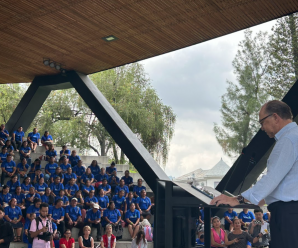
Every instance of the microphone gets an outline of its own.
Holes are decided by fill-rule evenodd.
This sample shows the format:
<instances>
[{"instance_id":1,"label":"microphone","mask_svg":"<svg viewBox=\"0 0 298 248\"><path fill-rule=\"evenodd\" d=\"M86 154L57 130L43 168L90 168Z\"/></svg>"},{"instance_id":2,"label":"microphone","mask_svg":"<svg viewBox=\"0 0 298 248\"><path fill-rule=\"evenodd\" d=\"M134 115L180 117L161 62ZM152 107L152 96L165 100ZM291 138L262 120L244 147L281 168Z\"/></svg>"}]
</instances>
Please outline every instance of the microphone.
<instances>
[{"instance_id":1,"label":"microphone","mask_svg":"<svg viewBox=\"0 0 298 248\"><path fill-rule=\"evenodd\" d=\"M248 171L251 165L254 166L256 162L255 163L255 158L256 154L257 153L253 152L249 161L249 163L247 167L246 172L244 177L240 188L238 194L239 195L243 186L243 185L248 173Z\"/></svg>"},{"instance_id":2,"label":"microphone","mask_svg":"<svg viewBox=\"0 0 298 248\"><path fill-rule=\"evenodd\" d=\"M226 183L222 192L222 194L228 195L229 196L233 196L232 194L227 191L226 192L226 188L232 177L235 171L235 169L238 165L241 159L244 155L246 151L246 147L245 146L242 150L241 154L237 161L231 174L231 175L227 181L227 183Z\"/></svg>"}]
</instances>

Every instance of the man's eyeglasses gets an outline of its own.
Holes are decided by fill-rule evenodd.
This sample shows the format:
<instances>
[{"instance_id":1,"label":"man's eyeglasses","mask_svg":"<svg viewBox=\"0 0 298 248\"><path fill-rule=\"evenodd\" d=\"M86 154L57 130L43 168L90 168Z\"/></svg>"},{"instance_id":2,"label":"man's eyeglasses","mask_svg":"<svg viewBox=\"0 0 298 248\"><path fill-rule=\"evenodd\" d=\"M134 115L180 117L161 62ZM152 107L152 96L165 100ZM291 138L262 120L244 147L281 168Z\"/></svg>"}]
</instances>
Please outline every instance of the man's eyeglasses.
<instances>
[{"instance_id":1,"label":"man's eyeglasses","mask_svg":"<svg viewBox=\"0 0 298 248\"><path fill-rule=\"evenodd\" d=\"M270 114L268 115L260 120L259 119L259 123L262 127L264 120L273 115L274 114Z\"/></svg>"}]
</instances>

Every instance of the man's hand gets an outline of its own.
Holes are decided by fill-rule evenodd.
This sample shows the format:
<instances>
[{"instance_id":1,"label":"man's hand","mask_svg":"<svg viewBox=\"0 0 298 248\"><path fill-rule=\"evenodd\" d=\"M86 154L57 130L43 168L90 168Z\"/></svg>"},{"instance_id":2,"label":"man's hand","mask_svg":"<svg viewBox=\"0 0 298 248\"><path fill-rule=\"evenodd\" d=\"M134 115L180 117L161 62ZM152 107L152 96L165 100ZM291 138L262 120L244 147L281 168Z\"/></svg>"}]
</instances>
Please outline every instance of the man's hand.
<instances>
[{"instance_id":1,"label":"man's hand","mask_svg":"<svg viewBox=\"0 0 298 248\"><path fill-rule=\"evenodd\" d=\"M44 228L43 226L41 230L40 228L41 232L43 232L43 233L48 231L48 227L44 226Z\"/></svg>"},{"instance_id":2,"label":"man's hand","mask_svg":"<svg viewBox=\"0 0 298 248\"><path fill-rule=\"evenodd\" d=\"M70 218L69 223L71 226L73 223L73 222Z\"/></svg>"},{"instance_id":3,"label":"man's hand","mask_svg":"<svg viewBox=\"0 0 298 248\"><path fill-rule=\"evenodd\" d=\"M218 206L222 204L226 204L232 207L237 206L235 205L239 205L239 203L236 197L230 197L223 194L219 196L214 198L210 203L210 205L214 205Z\"/></svg>"},{"instance_id":4,"label":"man's hand","mask_svg":"<svg viewBox=\"0 0 298 248\"><path fill-rule=\"evenodd\" d=\"M77 225L77 221L73 222L75 227Z\"/></svg>"}]
</instances>

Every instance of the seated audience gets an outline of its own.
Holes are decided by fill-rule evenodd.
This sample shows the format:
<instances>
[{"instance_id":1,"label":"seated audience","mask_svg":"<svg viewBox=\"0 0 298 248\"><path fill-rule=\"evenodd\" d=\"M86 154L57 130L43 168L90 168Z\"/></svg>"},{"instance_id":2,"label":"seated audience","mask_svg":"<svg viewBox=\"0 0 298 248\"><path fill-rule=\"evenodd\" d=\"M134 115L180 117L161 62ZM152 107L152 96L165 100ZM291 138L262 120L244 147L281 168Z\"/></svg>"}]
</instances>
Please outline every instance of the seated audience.
<instances>
[{"instance_id":1,"label":"seated audience","mask_svg":"<svg viewBox=\"0 0 298 248\"><path fill-rule=\"evenodd\" d=\"M147 241L145 237L145 232L143 230L139 230L141 231L138 231L135 237L132 241L131 248L147 248Z\"/></svg>"},{"instance_id":2,"label":"seated audience","mask_svg":"<svg viewBox=\"0 0 298 248\"><path fill-rule=\"evenodd\" d=\"M59 199L60 199L64 202L63 203L62 207L65 207L69 205L69 199L65 194L65 190L61 189L58 196L55 197L55 202Z\"/></svg>"},{"instance_id":3,"label":"seated audience","mask_svg":"<svg viewBox=\"0 0 298 248\"><path fill-rule=\"evenodd\" d=\"M17 187L16 188L15 194L12 195L12 198L15 198L17 201L17 206L20 207L23 213L23 216L26 211L25 204L25 196L22 192L21 194L21 186L19 186Z\"/></svg>"},{"instance_id":4,"label":"seated audience","mask_svg":"<svg viewBox=\"0 0 298 248\"><path fill-rule=\"evenodd\" d=\"M51 208L51 207L54 203L55 202L55 198L51 195L51 190L48 186L45 190L45 194L41 196L41 198L42 202L47 203L49 206L49 212Z\"/></svg>"},{"instance_id":5,"label":"seated audience","mask_svg":"<svg viewBox=\"0 0 298 248\"><path fill-rule=\"evenodd\" d=\"M79 229L79 236L83 235L82 234L82 230L84 226L84 224L82 221L82 215L81 210L77 205L78 199L76 198L72 198L71 201L70 205L68 205L65 209L65 215L66 227L71 230L74 227Z\"/></svg>"},{"instance_id":6,"label":"seated audience","mask_svg":"<svg viewBox=\"0 0 298 248\"><path fill-rule=\"evenodd\" d=\"M70 197L74 196L75 195L75 191L76 193L79 189L78 185L76 184L76 180L75 178L71 178L71 179L68 184L65 185L65 191L67 196Z\"/></svg>"},{"instance_id":7,"label":"seated audience","mask_svg":"<svg viewBox=\"0 0 298 248\"><path fill-rule=\"evenodd\" d=\"M22 145L19 150L20 156L21 161L23 157L24 158L26 159L28 164L31 165L31 160L30 155L31 153L31 149L27 141L23 141ZM32 166L31 167L32 169Z\"/></svg>"},{"instance_id":8,"label":"seated audience","mask_svg":"<svg viewBox=\"0 0 298 248\"><path fill-rule=\"evenodd\" d=\"M12 160L12 156L9 154L8 153L6 161L1 164L2 173L1 176L1 182L3 186L4 184L5 178L8 177L12 178L16 173L16 165L14 161Z\"/></svg>"},{"instance_id":9,"label":"seated audience","mask_svg":"<svg viewBox=\"0 0 298 248\"><path fill-rule=\"evenodd\" d=\"M87 178L89 181L90 179L91 184L92 184L94 180L94 176L91 172L91 169L89 168L87 168L85 174L84 173L81 177L81 183L80 181L81 185L87 184L86 183Z\"/></svg>"},{"instance_id":10,"label":"seated audience","mask_svg":"<svg viewBox=\"0 0 298 248\"><path fill-rule=\"evenodd\" d=\"M68 159L71 154L69 148L68 150L66 145L64 145L63 144L62 149L60 152L60 157L63 157L64 156Z\"/></svg>"},{"instance_id":11,"label":"seated audience","mask_svg":"<svg viewBox=\"0 0 298 248\"><path fill-rule=\"evenodd\" d=\"M140 212L136 209L135 208L135 204L133 203L130 204L130 209L126 212L125 217L125 219L128 225L128 230L132 239L134 239L139 230Z\"/></svg>"},{"instance_id":12,"label":"seated audience","mask_svg":"<svg viewBox=\"0 0 298 248\"><path fill-rule=\"evenodd\" d=\"M247 246L247 242L254 243L256 243L257 242L259 238L256 237L256 238L251 237L248 233L240 229L242 225L240 219L236 218L234 218L233 223L233 231L231 232L227 235L225 235L225 246L227 246L230 248L246 248Z\"/></svg>"},{"instance_id":13,"label":"seated audience","mask_svg":"<svg viewBox=\"0 0 298 248\"><path fill-rule=\"evenodd\" d=\"M32 182L34 185L38 183L40 179L40 178L44 178L44 174L42 173L41 169L36 169L35 174L36 175L32 174L31 173L31 178Z\"/></svg>"},{"instance_id":14,"label":"seated audience","mask_svg":"<svg viewBox=\"0 0 298 248\"><path fill-rule=\"evenodd\" d=\"M20 178L25 178L27 175L29 168L29 164L28 166L26 158L22 158L21 163L20 162L17 166L17 171L19 178L20 181Z\"/></svg>"},{"instance_id":15,"label":"seated audience","mask_svg":"<svg viewBox=\"0 0 298 248\"><path fill-rule=\"evenodd\" d=\"M64 234L62 238L59 241L59 247L62 248L75 248L75 242L74 238L71 237L71 231L72 230L68 229L62 234Z\"/></svg>"},{"instance_id":16,"label":"seated audience","mask_svg":"<svg viewBox=\"0 0 298 248\"><path fill-rule=\"evenodd\" d=\"M135 196L136 198L140 196L141 195L141 191L144 190L146 191L146 187L142 185L143 180L142 179L138 179L136 187L135 185L133 189L134 194L134 198Z\"/></svg>"},{"instance_id":17,"label":"seated audience","mask_svg":"<svg viewBox=\"0 0 298 248\"><path fill-rule=\"evenodd\" d=\"M18 179L18 176L17 175L13 175L11 178L11 180L10 180L5 184L10 188L9 193L14 194L15 194L16 188L21 185Z\"/></svg>"},{"instance_id":18,"label":"seated audience","mask_svg":"<svg viewBox=\"0 0 298 248\"><path fill-rule=\"evenodd\" d=\"M26 177L21 185L21 190L22 188L21 192L26 195L29 193L29 189L34 186L31 184L31 179L30 177Z\"/></svg>"},{"instance_id":19,"label":"seated audience","mask_svg":"<svg viewBox=\"0 0 298 248\"><path fill-rule=\"evenodd\" d=\"M99 207L102 212L106 210L109 204L109 200L108 195L107 197L104 193L104 191L102 188L100 191L99 189L99 194L100 195L96 196L98 201Z\"/></svg>"},{"instance_id":20,"label":"seated audience","mask_svg":"<svg viewBox=\"0 0 298 248\"><path fill-rule=\"evenodd\" d=\"M113 203L114 202L116 210L117 208L121 214L121 216L123 215L123 211L125 207L126 198L125 198L124 194L125 194L124 190L120 190L118 193L118 195L115 195L112 199Z\"/></svg>"},{"instance_id":21,"label":"seated audience","mask_svg":"<svg viewBox=\"0 0 298 248\"><path fill-rule=\"evenodd\" d=\"M58 166L58 165L59 164L55 163L55 159L53 156L49 158L49 162L45 167L45 181L48 181L50 179L51 175L55 173Z\"/></svg>"},{"instance_id":22,"label":"seated audience","mask_svg":"<svg viewBox=\"0 0 298 248\"><path fill-rule=\"evenodd\" d=\"M44 146L46 150L48 150L50 145L53 143L53 139L51 135L50 136L49 131L45 131L43 137L42 135L41 142L43 146ZM57 157L57 154L56 155Z\"/></svg>"},{"instance_id":23,"label":"seated audience","mask_svg":"<svg viewBox=\"0 0 298 248\"><path fill-rule=\"evenodd\" d=\"M77 177L75 173L73 173L72 169L70 166L67 170L67 171L64 175L64 185L68 184L69 182L72 178L75 179L74 183L77 179Z\"/></svg>"},{"instance_id":24,"label":"seated audience","mask_svg":"<svg viewBox=\"0 0 298 248\"><path fill-rule=\"evenodd\" d=\"M41 163L40 159L35 159L34 163L31 164L30 168L28 175L31 179L32 178L35 176L35 172L37 169L41 169ZM28 160L27 161L27 162L29 165L30 163L28 163Z\"/></svg>"},{"instance_id":25,"label":"seated audience","mask_svg":"<svg viewBox=\"0 0 298 248\"><path fill-rule=\"evenodd\" d=\"M91 172L91 174L93 174L95 176L99 174L100 172L100 168L98 164L97 160L93 160L91 164L88 168L90 168Z\"/></svg>"},{"instance_id":26,"label":"seated audience","mask_svg":"<svg viewBox=\"0 0 298 248\"><path fill-rule=\"evenodd\" d=\"M40 134L38 132L37 128L35 128L34 127L33 132L29 133L27 139L29 144L32 151L33 152L35 152L37 145L39 145L40 138Z\"/></svg>"},{"instance_id":27,"label":"seated audience","mask_svg":"<svg viewBox=\"0 0 298 248\"><path fill-rule=\"evenodd\" d=\"M20 127L12 133L12 140L11 138L12 144L13 146L16 151L17 152L18 152L21 146L25 135L23 131L23 129L24 128Z\"/></svg>"},{"instance_id":28,"label":"seated audience","mask_svg":"<svg viewBox=\"0 0 298 248\"><path fill-rule=\"evenodd\" d=\"M82 193L83 191L83 196L86 197L88 196L90 191L92 190L96 190L93 188L95 187L91 185L91 181L88 179L87 178L86 183L85 185L81 185Z\"/></svg>"},{"instance_id":29,"label":"seated audience","mask_svg":"<svg viewBox=\"0 0 298 248\"><path fill-rule=\"evenodd\" d=\"M7 153L13 156L14 156L14 149L12 145L10 140L6 140L5 145L6 146L2 146L7 148Z\"/></svg>"},{"instance_id":30,"label":"seated audience","mask_svg":"<svg viewBox=\"0 0 298 248\"><path fill-rule=\"evenodd\" d=\"M12 198L9 202L9 206L5 207L5 214L4 218L8 223L9 221L14 230L15 228L16 235L14 239L14 242L21 242L21 235L23 227L23 225L21 221L22 219L23 218L21 209L17 206L17 200L14 198Z\"/></svg>"},{"instance_id":31,"label":"seated audience","mask_svg":"<svg viewBox=\"0 0 298 248\"><path fill-rule=\"evenodd\" d=\"M91 230L90 226L85 226L83 229L83 235L78 238L78 240L79 248L86 248L86 247L90 248L94 248L94 240L92 236L90 235L91 231Z\"/></svg>"},{"instance_id":32,"label":"seated audience","mask_svg":"<svg viewBox=\"0 0 298 248\"><path fill-rule=\"evenodd\" d=\"M128 197L126 197L126 201L125 212L126 214L126 211L130 209L130 205L133 203L136 203L136 198L133 197L133 192L129 192Z\"/></svg>"},{"instance_id":33,"label":"seated audience","mask_svg":"<svg viewBox=\"0 0 298 248\"><path fill-rule=\"evenodd\" d=\"M64 158L63 156L62 164L60 164L60 166L62 170L63 174L66 173L68 168L72 166L68 163L68 160L66 156Z\"/></svg>"},{"instance_id":34,"label":"seated audience","mask_svg":"<svg viewBox=\"0 0 298 248\"><path fill-rule=\"evenodd\" d=\"M126 170L125 172L125 176L124 176L120 179L123 179L125 183L125 185L130 189L128 190L133 191L133 179L129 174L129 170Z\"/></svg>"},{"instance_id":35,"label":"seated audience","mask_svg":"<svg viewBox=\"0 0 298 248\"><path fill-rule=\"evenodd\" d=\"M247 209L243 209L243 211L239 213L238 217L240 221L242 226L246 226L248 227L251 222L255 219L255 217L253 213Z\"/></svg>"},{"instance_id":36,"label":"seated audience","mask_svg":"<svg viewBox=\"0 0 298 248\"><path fill-rule=\"evenodd\" d=\"M224 245L225 241L225 232L221 227L220 228L221 224L219 217L216 216L212 218L212 224L213 228L211 228L211 246L214 247L219 247L219 245Z\"/></svg>"},{"instance_id":37,"label":"seated audience","mask_svg":"<svg viewBox=\"0 0 298 248\"><path fill-rule=\"evenodd\" d=\"M103 179L102 184L98 186L98 190L102 189L104 190L104 194L108 196L109 198L111 195L111 186L107 184L107 179Z\"/></svg>"},{"instance_id":38,"label":"seated audience","mask_svg":"<svg viewBox=\"0 0 298 248\"><path fill-rule=\"evenodd\" d=\"M62 199L57 199L55 202L55 206L51 208L51 212L50 213L52 216L52 220L57 226L57 228L60 233L64 233L65 231L65 211L63 207L63 203L64 204Z\"/></svg>"},{"instance_id":39,"label":"seated audience","mask_svg":"<svg viewBox=\"0 0 298 248\"><path fill-rule=\"evenodd\" d=\"M51 183L49 186L52 192L51 195L55 197L58 196L61 189L64 190L64 185L59 181L61 181L60 177L57 176L54 181L54 183Z\"/></svg>"},{"instance_id":40,"label":"seated audience","mask_svg":"<svg viewBox=\"0 0 298 248\"><path fill-rule=\"evenodd\" d=\"M8 154L7 149L4 145L1 150L2 152L0 154L0 163L2 163L6 162L7 156Z\"/></svg>"},{"instance_id":41,"label":"seated audience","mask_svg":"<svg viewBox=\"0 0 298 248\"><path fill-rule=\"evenodd\" d=\"M99 206L97 203L93 205L92 208L87 211L85 220L85 224L89 225L91 227L95 227L97 230L97 241L100 241L101 237L101 220L102 214L100 210L99 211Z\"/></svg>"},{"instance_id":42,"label":"seated audience","mask_svg":"<svg viewBox=\"0 0 298 248\"><path fill-rule=\"evenodd\" d=\"M125 181L122 179L121 178L120 183L115 189L115 194L118 194L120 190L123 190L124 192L124 197L128 197L129 190L128 186L125 185Z\"/></svg>"},{"instance_id":43,"label":"seated audience","mask_svg":"<svg viewBox=\"0 0 298 248\"><path fill-rule=\"evenodd\" d=\"M199 236L200 237L196 239L196 244L199 245L204 245L204 235L203 234Z\"/></svg>"},{"instance_id":44,"label":"seated audience","mask_svg":"<svg viewBox=\"0 0 298 248\"><path fill-rule=\"evenodd\" d=\"M9 193L9 187L6 185L5 184L2 188L2 193L0 193L0 205L1 205L5 208L7 205L8 207L9 202L12 198L12 194Z\"/></svg>"},{"instance_id":45,"label":"seated audience","mask_svg":"<svg viewBox=\"0 0 298 248\"><path fill-rule=\"evenodd\" d=\"M264 221L263 218L263 210L261 209L256 209L254 210L255 218L250 224L248 228L249 232L249 233L253 238L258 237L258 241L252 245L255 247L267 247L271 238L270 237L270 224ZM267 226L266 228L264 227L267 232L263 233L262 234L261 229L263 225Z\"/></svg>"},{"instance_id":46,"label":"seated audience","mask_svg":"<svg viewBox=\"0 0 298 248\"><path fill-rule=\"evenodd\" d=\"M37 198L35 198L32 205L30 205L27 209L27 213L26 217L29 219L31 218L31 214L34 213L36 217L39 217L40 213L40 211L41 199ZM32 222L32 219L31 220Z\"/></svg>"},{"instance_id":47,"label":"seated audience","mask_svg":"<svg viewBox=\"0 0 298 248\"><path fill-rule=\"evenodd\" d=\"M35 187L31 186L33 187L30 187L29 192L26 196L25 203L26 201L26 208L31 207L29 206L34 205L34 202L35 198L41 199L40 195L36 193L35 192ZM28 214L28 209L27 212Z\"/></svg>"},{"instance_id":48,"label":"seated audience","mask_svg":"<svg viewBox=\"0 0 298 248\"><path fill-rule=\"evenodd\" d=\"M48 150L46 150L45 160L48 161L50 161L50 158L53 157L54 159L54 161L56 161L57 153L55 149L53 144L51 144L48 146Z\"/></svg>"},{"instance_id":49,"label":"seated audience","mask_svg":"<svg viewBox=\"0 0 298 248\"><path fill-rule=\"evenodd\" d=\"M105 170L102 166L100 174L96 175L96 179L95 177L96 182L102 182L104 178L105 179L108 180L109 178L109 177L105 172Z\"/></svg>"},{"instance_id":50,"label":"seated audience","mask_svg":"<svg viewBox=\"0 0 298 248\"><path fill-rule=\"evenodd\" d=\"M110 224L109 223L106 227L106 233L102 236L101 241L101 248L115 248L116 246L116 238L112 233L112 225Z\"/></svg>"},{"instance_id":51,"label":"seated audience","mask_svg":"<svg viewBox=\"0 0 298 248\"><path fill-rule=\"evenodd\" d=\"M72 168L76 166L77 166L78 162L81 160L80 157L81 156L76 155L76 151L74 149L71 154L68 158L69 160L70 165L71 163Z\"/></svg>"},{"instance_id":52,"label":"seated audience","mask_svg":"<svg viewBox=\"0 0 298 248\"><path fill-rule=\"evenodd\" d=\"M41 196L43 196L45 193L47 187L48 189L48 185L44 182L44 178L42 177L40 177L38 182L39 183L35 184L35 188L36 192L37 193Z\"/></svg>"},{"instance_id":53,"label":"seated audience","mask_svg":"<svg viewBox=\"0 0 298 248\"><path fill-rule=\"evenodd\" d=\"M225 223L225 230L232 231L233 227L233 220L236 216L237 218L237 213L232 209L234 208L230 208L224 213Z\"/></svg>"},{"instance_id":54,"label":"seated audience","mask_svg":"<svg viewBox=\"0 0 298 248\"><path fill-rule=\"evenodd\" d=\"M98 203L98 199L94 196L95 192L95 190L90 190L89 192L89 196L85 197L84 201L85 205L86 206L83 208L88 209L92 208L93 205L97 203Z\"/></svg>"},{"instance_id":55,"label":"seated audience","mask_svg":"<svg viewBox=\"0 0 298 248\"><path fill-rule=\"evenodd\" d=\"M1 124L0 129L0 145L3 146L4 146L6 141L9 136L9 132L5 129L5 125L3 124Z\"/></svg>"},{"instance_id":56,"label":"seated audience","mask_svg":"<svg viewBox=\"0 0 298 248\"><path fill-rule=\"evenodd\" d=\"M115 170L117 174L117 168L115 166L115 162L112 162L109 168L108 166L106 169L106 174L109 176L111 176Z\"/></svg>"},{"instance_id":57,"label":"seated audience","mask_svg":"<svg viewBox=\"0 0 298 248\"><path fill-rule=\"evenodd\" d=\"M151 215L151 211L150 213L151 207L151 200L146 195L146 191L143 189L141 192L141 196L137 198L136 202L137 206L137 208L140 212L141 216L141 220L143 220L143 217L146 217L147 215Z\"/></svg>"},{"instance_id":58,"label":"seated audience","mask_svg":"<svg viewBox=\"0 0 298 248\"><path fill-rule=\"evenodd\" d=\"M103 216L104 222L102 224L104 227L106 224L110 224L114 226L118 226L118 223L119 225L121 219L121 215L118 209L115 209L115 205L113 201L111 201L107 209L104 211Z\"/></svg>"},{"instance_id":59,"label":"seated audience","mask_svg":"<svg viewBox=\"0 0 298 248\"><path fill-rule=\"evenodd\" d=\"M81 178L83 174L84 174L86 169L85 168L82 164L82 162L83 161L79 160L77 165L73 167L73 172L76 174L78 183L82 182L81 181Z\"/></svg>"},{"instance_id":60,"label":"seated audience","mask_svg":"<svg viewBox=\"0 0 298 248\"><path fill-rule=\"evenodd\" d=\"M60 177L60 182L63 183L64 181L64 175L61 168L58 166L55 171L55 173L51 174L50 178L50 182L53 183L55 181L56 177Z\"/></svg>"},{"instance_id":61,"label":"seated audience","mask_svg":"<svg viewBox=\"0 0 298 248\"><path fill-rule=\"evenodd\" d=\"M115 188L119 185L120 181L118 176L117 178L117 172L115 171L114 170L111 176L108 180L108 183L111 187L112 194L115 194Z\"/></svg>"}]
</instances>

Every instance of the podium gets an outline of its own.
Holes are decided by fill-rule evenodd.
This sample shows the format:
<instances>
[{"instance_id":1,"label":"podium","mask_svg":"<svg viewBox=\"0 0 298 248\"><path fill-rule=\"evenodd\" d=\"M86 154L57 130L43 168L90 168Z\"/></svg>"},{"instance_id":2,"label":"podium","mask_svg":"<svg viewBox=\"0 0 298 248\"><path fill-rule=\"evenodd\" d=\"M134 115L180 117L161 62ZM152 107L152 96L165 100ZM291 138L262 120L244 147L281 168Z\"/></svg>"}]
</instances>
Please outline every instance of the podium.
<instances>
[{"instance_id":1,"label":"podium","mask_svg":"<svg viewBox=\"0 0 298 248\"><path fill-rule=\"evenodd\" d=\"M195 247L196 231L196 220L199 215L199 207L204 207L204 231L205 243L204 247L208 248L211 247L211 212L215 213L218 210L231 208L227 205L221 205L217 207L214 205L209 205L211 198L206 194L197 190L196 188L187 183L162 180L157 180L154 222L154 248L188 248ZM250 204L242 204L232 208L244 208L255 209L260 207ZM221 194L220 192L212 188L208 187L208 191L217 196Z\"/></svg>"}]
</instances>

